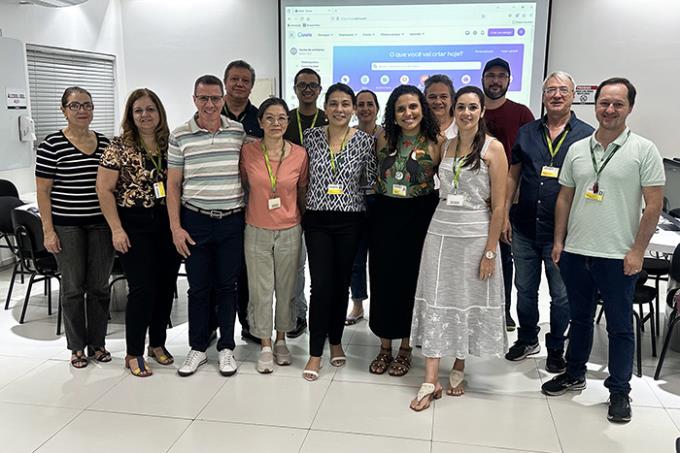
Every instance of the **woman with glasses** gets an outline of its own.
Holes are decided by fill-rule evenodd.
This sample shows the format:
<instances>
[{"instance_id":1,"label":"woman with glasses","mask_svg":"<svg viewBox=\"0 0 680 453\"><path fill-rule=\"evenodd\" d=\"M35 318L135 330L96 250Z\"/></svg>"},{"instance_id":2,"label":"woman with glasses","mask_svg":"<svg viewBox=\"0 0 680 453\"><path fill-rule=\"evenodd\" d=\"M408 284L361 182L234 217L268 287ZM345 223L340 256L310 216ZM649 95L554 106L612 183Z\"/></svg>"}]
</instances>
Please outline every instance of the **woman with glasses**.
<instances>
[{"instance_id":1,"label":"woman with glasses","mask_svg":"<svg viewBox=\"0 0 680 453\"><path fill-rule=\"evenodd\" d=\"M434 185L434 177L439 161L440 136L438 125L423 95L416 86L401 85L392 92L386 105L384 126L386 134L378 140L378 181L376 185L376 201L372 214L369 259L371 281L370 328L381 341L380 351L369 367L370 373L381 374L387 372L393 376L404 376L410 370L412 350L409 341L412 313L421 253L426 231L438 199ZM395 358L392 353L392 340L400 340L400 347Z\"/></svg>"},{"instance_id":2,"label":"woman with glasses","mask_svg":"<svg viewBox=\"0 0 680 453\"><path fill-rule=\"evenodd\" d=\"M112 356L105 348L105 338L108 320L110 299L108 282L113 262L113 250L110 231L101 212L95 187L98 164L103 151L109 144L109 140L102 135L89 129L93 116L94 105L90 93L81 87L68 87L61 97L61 110L68 124L64 129L47 136L37 149L36 172L37 200L43 227L44 243L46 250L54 254L61 274L60 291L68 349L72 352L71 363L74 368L85 368L88 364L88 356L92 356L97 362L109 362Z\"/></svg>"},{"instance_id":3,"label":"woman with glasses","mask_svg":"<svg viewBox=\"0 0 680 453\"><path fill-rule=\"evenodd\" d=\"M441 74L436 74L431 76L425 81L424 88L424 92L428 105L439 125L440 131L443 136L448 139L456 137L457 132L457 127L454 120L452 101L455 93L454 87L452 81L447 75Z\"/></svg>"},{"instance_id":4,"label":"woman with glasses","mask_svg":"<svg viewBox=\"0 0 680 453\"><path fill-rule=\"evenodd\" d=\"M374 150L374 139L368 134L349 125L356 108L356 96L348 85L338 83L331 86L326 93L324 106L329 120L329 126L309 129L304 136L304 146L309 155L310 179L303 224L308 251L311 281L310 322L310 357L303 372L303 377L310 381L318 380L324 346L327 338L330 345L330 364L335 367L345 366L346 359L341 343L348 302L348 293L353 263L365 215L366 203L360 188L360 181L363 173L368 184L373 184L376 173L376 164Z\"/></svg>"},{"instance_id":5,"label":"woman with glasses","mask_svg":"<svg viewBox=\"0 0 680 453\"><path fill-rule=\"evenodd\" d=\"M352 271L351 286L351 293L353 306L345 321L345 325L351 325L355 324L364 317L363 301L368 298L366 270L368 251L368 229L363 228ZM379 136L383 135L384 131L382 127L376 123L379 109L379 104L376 94L369 90L363 90L357 93L357 106L356 115L359 121L358 129L370 134L376 142ZM374 186L369 185L364 175L361 181L361 189L365 196L367 208L367 214L369 214L375 198Z\"/></svg>"},{"instance_id":6,"label":"woman with glasses","mask_svg":"<svg viewBox=\"0 0 680 453\"><path fill-rule=\"evenodd\" d=\"M112 232L112 241L126 276L129 288L126 310L126 350L125 366L135 377L148 377L153 373L143 357L147 329L149 337L148 356L164 367L175 362L173 357L165 347L166 331L172 307L180 260L173 243L169 224L165 194L167 175L167 155L169 131L164 107L156 94L151 90L142 88L132 92L128 98L124 111L121 136L114 139L101 158L97 179L97 190L102 210Z\"/></svg>"},{"instance_id":7,"label":"woman with glasses","mask_svg":"<svg viewBox=\"0 0 680 453\"><path fill-rule=\"evenodd\" d=\"M426 359L425 381L409 407L419 412L430 406L432 400L441 397L442 388L438 381L439 362L442 357L450 357L455 359L449 378L448 395L459 396L464 393L464 369L467 356L488 357L501 357L507 349L503 279L499 254L499 239L504 217L505 195L508 166L502 144L488 134L483 118L485 97L479 87L465 86L456 93L454 100L455 119L459 130L458 137L446 141L442 148L442 159L439 169L441 184L439 203L429 226L422 255L412 325L412 341L422 346L422 352Z\"/></svg>"},{"instance_id":8,"label":"woman with glasses","mask_svg":"<svg viewBox=\"0 0 680 453\"><path fill-rule=\"evenodd\" d=\"M251 334L261 339L261 349L256 368L259 373L270 373L274 371L274 362L280 366L291 365L291 355L285 341L286 333L293 330L296 325L294 298L298 263L301 244L301 216L308 179L308 157L304 149L283 139L289 120L289 108L281 98L269 98L261 104L257 115L259 124L264 132L264 138L244 145L241 153L240 168L243 184L249 195L246 210L246 224L244 244L250 298L248 313ZM272 349L272 329L276 329L276 339ZM276 309L271 305L276 294Z\"/></svg>"}]
</instances>

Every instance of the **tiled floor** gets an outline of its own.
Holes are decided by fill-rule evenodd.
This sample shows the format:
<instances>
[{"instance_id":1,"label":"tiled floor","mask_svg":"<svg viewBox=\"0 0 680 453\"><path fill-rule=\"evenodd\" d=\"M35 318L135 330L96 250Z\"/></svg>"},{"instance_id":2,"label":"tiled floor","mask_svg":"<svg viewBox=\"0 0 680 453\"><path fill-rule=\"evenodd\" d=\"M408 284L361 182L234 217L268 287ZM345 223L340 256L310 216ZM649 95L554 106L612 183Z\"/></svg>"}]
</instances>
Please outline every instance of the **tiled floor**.
<instances>
[{"instance_id":1,"label":"tiled floor","mask_svg":"<svg viewBox=\"0 0 680 453\"><path fill-rule=\"evenodd\" d=\"M26 324L17 324L25 285L17 285L10 310L0 310L0 452L99 452L183 452L322 453L350 452L457 453L598 452L673 453L675 440L680 434L680 353L670 352L661 381L652 380L656 359L650 356L649 337L644 337L644 377L632 379L633 422L620 427L606 422L606 332L603 325L597 328L586 391L557 398L545 398L539 391L540 383L551 377L544 370L545 353L520 363L470 358L467 367L467 392L462 398L443 397L428 410L417 414L407 408L424 375L424 359L416 353L413 370L404 378L370 375L366 369L377 351L377 341L364 321L346 330L344 339L348 360L347 366L337 370L325 361L319 381L310 384L300 377L306 359L307 335L290 342L294 358L293 366L277 368L273 375L260 375L254 370L258 348L239 340L236 354L241 366L236 376L226 379L216 372L216 351L209 351L209 364L193 377L179 378L175 366L164 368L154 364L154 377L138 379L123 371L124 331L122 312L114 312L106 344L115 357L111 364L90 364L84 371L69 367L64 337L55 335L56 315L48 316L44 298L37 289L30 303ZM182 294L173 311L173 326L168 335L167 347L180 363L187 352L186 296ZM8 271L0 272L0 294L6 294ZM541 295L541 320L547 320L545 287ZM443 360L441 369L443 385L451 361ZM186 282L180 281L180 293L185 293Z\"/></svg>"}]
</instances>

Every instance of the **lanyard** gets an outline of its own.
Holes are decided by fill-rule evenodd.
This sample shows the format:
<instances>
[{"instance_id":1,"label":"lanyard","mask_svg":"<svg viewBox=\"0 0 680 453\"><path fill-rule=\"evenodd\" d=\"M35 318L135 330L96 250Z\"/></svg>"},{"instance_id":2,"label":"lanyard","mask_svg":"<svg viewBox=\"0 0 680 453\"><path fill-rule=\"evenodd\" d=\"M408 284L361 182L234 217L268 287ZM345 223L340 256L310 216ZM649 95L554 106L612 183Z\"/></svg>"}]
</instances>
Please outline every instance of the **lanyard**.
<instances>
[{"instance_id":1,"label":"lanyard","mask_svg":"<svg viewBox=\"0 0 680 453\"><path fill-rule=\"evenodd\" d=\"M162 166L161 168L162 160L162 156L159 149L159 152L156 160L147 147L143 139L140 137L141 144L145 151L147 157L152 163L157 172L159 179L162 179Z\"/></svg>"},{"instance_id":2,"label":"lanyard","mask_svg":"<svg viewBox=\"0 0 680 453\"><path fill-rule=\"evenodd\" d=\"M327 129L328 138L329 152L331 167L334 176L337 172L336 167L336 162L335 153L333 153L330 143L330 131ZM345 133L338 153L341 153L344 149L346 145L347 141L347 137L350 131L350 127L348 127Z\"/></svg>"},{"instance_id":3,"label":"lanyard","mask_svg":"<svg viewBox=\"0 0 680 453\"><path fill-rule=\"evenodd\" d=\"M282 164L282 161L284 157L285 147L285 141L284 141L281 149L279 163L277 167L276 172L273 172L269 157L268 152L266 145L262 141L261 147L264 157L265 164L267 169L272 191L272 193L276 194L277 182L277 178L278 172Z\"/></svg>"},{"instance_id":4,"label":"lanyard","mask_svg":"<svg viewBox=\"0 0 680 453\"><path fill-rule=\"evenodd\" d=\"M598 167L594 152L594 146L590 145L590 150L591 158L596 177L596 180L593 186L593 192L599 192L599 181L600 175L606 166L615 154L627 140L630 134L630 131L622 144L615 144L613 148L605 160L604 158L604 154L601 160L601 166L598 169Z\"/></svg>"},{"instance_id":5,"label":"lanyard","mask_svg":"<svg viewBox=\"0 0 680 453\"><path fill-rule=\"evenodd\" d=\"M303 139L303 131L301 122L301 118L299 113L299 109L296 109L296 114L298 126L299 135L300 141L300 145L302 145ZM316 122L318 117L319 110L317 108L317 110L313 118L310 128L314 128Z\"/></svg>"},{"instance_id":6,"label":"lanyard","mask_svg":"<svg viewBox=\"0 0 680 453\"><path fill-rule=\"evenodd\" d=\"M553 143L548 132L549 131L545 131L545 136L547 144L551 158L550 166L553 166L555 156L557 155L569 131L567 126L561 134L560 138L557 143L556 147L553 147Z\"/></svg>"},{"instance_id":7,"label":"lanyard","mask_svg":"<svg viewBox=\"0 0 680 453\"><path fill-rule=\"evenodd\" d=\"M456 144L455 154L454 158L453 167L453 179L454 195L458 190L460 176L462 169L463 165L467 162L469 155L459 157L458 154L460 146L460 140L458 140Z\"/></svg>"}]
</instances>

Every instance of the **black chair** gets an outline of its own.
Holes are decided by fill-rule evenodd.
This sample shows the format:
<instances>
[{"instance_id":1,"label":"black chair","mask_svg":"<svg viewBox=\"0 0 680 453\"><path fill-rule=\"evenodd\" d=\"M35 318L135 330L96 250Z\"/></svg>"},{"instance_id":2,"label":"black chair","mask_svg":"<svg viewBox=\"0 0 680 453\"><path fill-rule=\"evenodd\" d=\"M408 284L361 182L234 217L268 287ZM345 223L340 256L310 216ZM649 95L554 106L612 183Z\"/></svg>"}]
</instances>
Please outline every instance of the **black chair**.
<instances>
[{"instance_id":1,"label":"black chair","mask_svg":"<svg viewBox=\"0 0 680 453\"><path fill-rule=\"evenodd\" d=\"M655 318L656 332L660 332L660 308L659 285L661 280L667 281L669 272L669 261L664 258L656 258L646 257L644 260L642 269L647 272L649 276L654 278L656 291L655 298L655 304L656 314Z\"/></svg>"},{"instance_id":2,"label":"black chair","mask_svg":"<svg viewBox=\"0 0 680 453\"><path fill-rule=\"evenodd\" d=\"M670 266L669 275L669 288L667 294L666 302L672 309L668 319L664 341L654 377L655 379L659 379L660 374L675 326L680 322L680 313L677 312L680 310L680 245L677 245L674 251Z\"/></svg>"},{"instance_id":3,"label":"black chair","mask_svg":"<svg viewBox=\"0 0 680 453\"><path fill-rule=\"evenodd\" d=\"M48 315L52 314L51 282L53 278L60 280L60 276L54 256L43 247L43 237L41 221L37 212L31 209L18 208L12 211L12 216L19 257L24 268L30 276L22 310L19 322L23 324L31 292L34 283L44 281L46 285L48 304ZM57 335L61 335L61 304L59 295L58 302Z\"/></svg>"},{"instance_id":4,"label":"black chair","mask_svg":"<svg viewBox=\"0 0 680 453\"><path fill-rule=\"evenodd\" d=\"M24 283L24 273L15 243L14 234L14 227L12 222L11 213L15 208L24 204L19 198L11 196L0 196L0 241L5 241L0 243L0 248L9 249L15 255L16 259L6 298L5 309L8 309L17 274L21 277L21 283Z\"/></svg>"},{"instance_id":5,"label":"black chair","mask_svg":"<svg viewBox=\"0 0 680 453\"><path fill-rule=\"evenodd\" d=\"M12 182L8 180L0 179L0 196L8 196L16 198L19 198L19 194L16 186Z\"/></svg>"}]
</instances>

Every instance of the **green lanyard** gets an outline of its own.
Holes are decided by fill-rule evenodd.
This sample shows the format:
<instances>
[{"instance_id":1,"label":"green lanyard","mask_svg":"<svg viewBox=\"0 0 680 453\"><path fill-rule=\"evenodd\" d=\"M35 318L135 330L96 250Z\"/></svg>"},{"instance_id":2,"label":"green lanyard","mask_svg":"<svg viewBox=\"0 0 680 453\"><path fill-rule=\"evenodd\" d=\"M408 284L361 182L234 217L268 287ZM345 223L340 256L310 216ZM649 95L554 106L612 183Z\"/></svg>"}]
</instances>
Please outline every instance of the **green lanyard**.
<instances>
[{"instance_id":1,"label":"green lanyard","mask_svg":"<svg viewBox=\"0 0 680 453\"><path fill-rule=\"evenodd\" d=\"M272 193L276 194L277 182L277 178L278 172L282 164L282 161L284 157L285 147L285 140L281 149L280 155L280 159L275 173L273 172L269 157L268 152L266 145L262 141L261 147L264 157L265 163L267 170L271 186Z\"/></svg>"},{"instance_id":2,"label":"green lanyard","mask_svg":"<svg viewBox=\"0 0 680 453\"><path fill-rule=\"evenodd\" d=\"M302 145L303 139L303 131L301 122L301 118L299 113L299 109L296 109L296 114L298 126L299 135L300 141L300 145ZM318 108L315 114L311 125L310 128L314 128L317 119L318 117L319 111Z\"/></svg>"},{"instance_id":3,"label":"green lanyard","mask_svg":"<svg viewBox=\"0 0 680 453\"><path fill-rule=\"evenodd\" d=\"M156 160L147 147L143 139L140 137L141 144L145 151L147 157L152 163L157 172L158 180L161 181L163 176L162 171L162 156L159 149L159 152Z\"/></svg>"},{"instance_id":4,"label":"green lanyard","mask_svg":"<svg viewBox=\"0 0 680 453\"><path fill-rule=\"evenodd\" d=\"M600 176L602 172L614 155L621 147L627 140L630 134L630 130L628 134L622 144L616 144L605 160L603 154L603 158L601 159L602 164L598 167L594 152L594 146L590 145L590 150L591 158L596 177L596 180L593 186L593 192L598 194L599 190L599 182Z\"/></svg>"},{"instance_id":5,"label":"green lanyard","mask_svg":"<svg viewBox=\"0 0 680 453\"><path fill-rule=\"evenodd\" d=\"M557 147L553 147L553 143L549 135L548 131L545 131L545 136L551 158L550 165L552 167L554 163L554 158L558 153L569 131L566 126L556 146Z\"/></svg>"},{"instance_id":6,"label":"green lanyard","mask_svg":"<svg viewBox=\"0 0 680 453\"><path fill-rule=\"evenodd\" d=\"M336 161L335 154L332 150L330 144L330 131L327 129L328 142L329 146L329 152L331 167L333 173L335 176L337 172L336 167ZM341 153L344 149L346 145L348 135L351 127L348 127L344 135L342 143L338 153Z\"/></svg>"},{"instance_id":7,"label":"green lanyard","mask_svg":"<svg viewBox=\"0 0 680 453\"><path fill-rule=\"evenodd\" d=\"M454 194L456 194L458 190L459 185L459 181L462 168L467 160L469 155L459 157L458 154L460 146L460 141L457 141L454 159L453 168L453 180Z\"/></svg>"}]
</instances>

